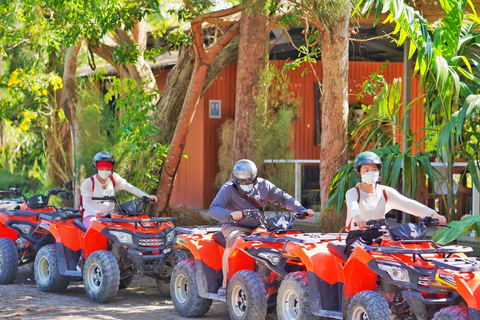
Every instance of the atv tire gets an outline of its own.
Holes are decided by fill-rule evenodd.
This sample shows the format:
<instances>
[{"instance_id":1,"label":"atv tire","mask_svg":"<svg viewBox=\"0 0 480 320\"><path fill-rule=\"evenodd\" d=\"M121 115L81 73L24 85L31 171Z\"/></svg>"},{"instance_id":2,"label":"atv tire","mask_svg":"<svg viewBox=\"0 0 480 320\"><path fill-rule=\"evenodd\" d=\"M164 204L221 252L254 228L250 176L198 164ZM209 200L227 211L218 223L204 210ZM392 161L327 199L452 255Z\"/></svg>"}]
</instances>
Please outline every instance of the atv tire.
<instances>
[{"instance_id":1,"label":"atv tire","mask_svg":"<svg viewBox=\"0 0 480 320\"><path fill-rule=\"evenodd\" d=\"M88 258L85 265L83 279L85 290L91 300L98 303L105 303L109 301L117 294L120 284L120 273L118 264L112 252L100 250L92 253Z\"/></svg>"},{"instance_id":2,"label":"atv tire","mask_svg":"<svg viewBox=\"0 0 480 320\"><path fill-rule=\"evenodd\" d=\"M232 277L227 289L227 305L230 317L234 320L248 320L265 319L267 314L267 294L264 283L258 274L251 270L246 269L237 272Z\"/></svg>"},{"instance_id":3,"label":"atv tire","mask_svg":"<svg viewBox=\"0 0 480 320\"><path fill-rule=\"evenodd\" d=\"M17 248L15 242L9 238L0 238L0 284L9 284L13 283L17 276L18 272L19 260Z\"/></svg>"},{"instance_id":4,"label":"atv tire","mask_svg":"<svg viewBox=\"0 0 480 320\"><path fill-rule=\"evenodd\" d=\"M135 275L130 275L125 278L120 280L119 287L119 289L124 289L128 288L131 284L133 280L134 276Z\"/></svg>"},{"instance_id":5,"label":"atv tire","mask_svg":"<svg viewBox=\"0 0 480 320\"><path fill-rule=\"evenodd\" d=\"M195 259L187 259L180 261L173 271L170 283L170 291L173 304L177 312L183 317L200 317L206 314L209 310L213 300L203 298L199 296L196 282L195 263Z\"/></svg>"},{"instance_id":6,"label":"atv tire","mask_svg":"<svg viewBox=\"0 0 480 320\"><path fill-rule=\"evenodd\" d=\"M279 319L292 320L309 320L320 319L311 313L310 308L310 304L308 292L308 282L306 272L298 271L299 272L294 272L287 275L280 285L277 297L277 314Z\"/></svg>"},{"instance_id":7,"label":"atv tire","mask_svg":"<svg viewBox=\"0 0 480 320\"><path fill-rule=\"evenodd\" d=\"M466 307L455 305L447 307L446 307L437 312L434 317L433 320L469 320L468 310Z\"/></svg>"},{"instance_id":8,"label":"atv tire","mask_svg":"<svg viewBox=\"0 0 480 320\"><path fill-rule=\"evenodd\" d=\"M393 319L392 313L386 300L382 296L381 294L373 291L363 291L355 295L351 301L348 307L347 320L361 320L365 319L374 320L389 320Z\"/></svg>"},{"instance_id":9,"label":"atv tire","mask_svg":"<svg viewBox=\"0 0 480 320\"><path fill-rule=\"evenodd\" d=\"M36 256L34 266L34 276L39 289L43 292L63 292L69 285L71 278L60 274L58 266L56 244L51 244L43 247L39 250Z\"/></svg>"},{"instance_id":10,"label":"atv tire","mask_svg":"<svg viewBox=\"0 0 480 320\"><path fill-rule=\"evenodd\" d=\"M170 289L170 281L172 274L173 270L178 263L183 260L187 259L188 257L186 253L182 251L173 250L169 256L164 263L163 270L163 275L169 280L156 279L156 285L159 292L161 296L167 298L171 298Z\"/></svg>"}]
</instances>

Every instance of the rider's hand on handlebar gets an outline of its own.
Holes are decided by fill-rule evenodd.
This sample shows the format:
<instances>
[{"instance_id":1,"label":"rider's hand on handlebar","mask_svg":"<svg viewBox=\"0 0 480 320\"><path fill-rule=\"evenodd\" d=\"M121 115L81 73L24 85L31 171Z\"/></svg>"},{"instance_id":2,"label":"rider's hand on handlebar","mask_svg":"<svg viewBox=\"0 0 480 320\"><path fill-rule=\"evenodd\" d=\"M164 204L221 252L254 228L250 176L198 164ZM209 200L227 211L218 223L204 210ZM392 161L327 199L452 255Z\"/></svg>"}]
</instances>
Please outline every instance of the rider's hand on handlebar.
<instances>
[{"instance_id":1,"label":"rider's hand on handlebar","mask_svg":"<svg viewBox=\"0 0 480 320\"><path fill-rule=\"evenodd\" d=\"M104 215L104 213L99 211L97 211L96 214L96 218L99 219L103 217Z\"/></svg>"},{"instance_id":2,"label":"rider's hand on handlebar","mask_svg":"<svg viewBox=\"0 0 480 320\"><path fill-rule=\"evenodd\" d=\"M440 225L441 224L446 224L447 222L446 218L444 216L440 215L439 214L435 212L436 213L432 214L432 218L438 219Z\"/></svg>"},{"instance_id":3,"label":"rider's hand on handlebar","mask_svg":"<svg viewBox=\"0 0 480 320\"><path fill-rule=\"evenodd\" d=\"M233 220L238 220L242 219L243 215L242 211L235 211L230 214L230 216L231 216Z\"/></svg>"},{"instance_id":4,"label":"rider's hand on handlebar","mask_svg":"<svg viewBox=\"0 0 480 320\"><path fill-rule=\"evenodd\" d=\"M158 202L158 198L154 195L151 195L149 196L153 201Z\"/></svg>"},{"instance_id":5,"label":"rider's hand on handlebar","mask_svg":"<svg viewBox=\"0 0 480 320\"><path fill-rule=\"evenodd\" d=\"M360 215L355 215L354 217L353 215L353 220L356 224L357 227L361 230L365 230L367 226L366 223L366 221L362 219Z\"/></svg>"},{"instance_id":6,"label":"rider's hand on handlebar","mask_svg":"<svg viewBox=\"0 0 480 320\"><path fill-rule=\"evenodd\" d=\"M312 209L307 209L305 212L309 215L306 217L307 219L312 217L316 214L315 213Z\"/></svg>"}]
</instances>

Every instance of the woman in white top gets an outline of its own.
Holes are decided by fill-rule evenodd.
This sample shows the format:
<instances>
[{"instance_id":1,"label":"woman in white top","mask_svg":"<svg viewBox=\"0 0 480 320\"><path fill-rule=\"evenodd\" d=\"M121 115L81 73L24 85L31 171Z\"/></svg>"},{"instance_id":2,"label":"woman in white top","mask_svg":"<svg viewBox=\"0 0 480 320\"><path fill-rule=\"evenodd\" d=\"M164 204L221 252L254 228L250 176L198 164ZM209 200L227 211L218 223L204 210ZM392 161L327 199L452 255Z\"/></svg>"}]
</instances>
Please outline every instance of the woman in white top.
<instances>
[{"instance_id":1,"label":"woman in white top","mask_svg":"<svg viewBox=\"0 0 480 320\"><path fill-rule=\"evenodd\" d=\"M378 155L370 151L366 151L357 155L354 161L354 169L357 177L361 178L361 182L346 192L347 216L346 223L346 227L350 230L346 240L346 248L345 253L349 255L358 245L362 247L372 244L374 239L382 235L377 229L366 229L366 221L373 219L380 219L385 218L386 213L393 209L400 210L415 216L420 217L430 216L438 219L441 224L446 223L446 219L434 210L416 201L401 195L398 191L393 188L379 184L382 163Z\"/></svg>"},{"instance_id":2,"label":"woman in white top","mask_svg":"<svg viewBox=\"0 0 480 320\"><path fill-rule=\"evenodd\" d=\"M84 226L88 229L92 222L113 211L115 204L111 202L102 202L98 200L91 200L95 197L99 197L114 196L116 190L125 190L139 197L148 196L146 193L135 187L117 174L113 172L115 161L112 154L108 152L100 152L95 155L93 163L96 173L94 176L84 180L81 187L81 198L80 203ZM149 197L155 201L158 201L156 195L150 195Z\"/></svg>"}]
</instances>

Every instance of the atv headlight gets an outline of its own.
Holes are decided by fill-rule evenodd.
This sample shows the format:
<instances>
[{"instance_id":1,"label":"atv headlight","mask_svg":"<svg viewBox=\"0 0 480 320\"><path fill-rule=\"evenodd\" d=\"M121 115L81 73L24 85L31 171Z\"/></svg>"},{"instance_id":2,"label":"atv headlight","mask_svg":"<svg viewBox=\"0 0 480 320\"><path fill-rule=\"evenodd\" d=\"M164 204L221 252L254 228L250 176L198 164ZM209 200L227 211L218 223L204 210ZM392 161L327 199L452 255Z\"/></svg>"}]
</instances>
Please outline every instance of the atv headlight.
<instances>
[{"instance_id":1,"label":"atv headlight","mask_svg":"<svg viewBox=\"0 0 480 320\"><path fill-rule=\"evenodd\" d=\"M131 234L119 231L115 231L111 230L112 231L109 231L111 235L113 235L122 243L132 244L133 243L132 236Z\"/></svg>"},{"instance_id":2,"label":"atv headlight","mask_svg":"<svg viewBox=\"0 0 480 320\"><path fill-rule=\"evenodd\" d=\"M175 230L173 230L168 233L166 239L167 237L167 243L172 243L174 241L176 233Z\"/></svg>"},{"instance_id":3,"label":"atv headlight","mask_svg":"<svg viewBox=\"0 0 480 320\"><path fill-rule=\"evenodd\" d=\"M277 254L269 252L262 252L258 254L258 256L263 258L269 261L272 265L276 265L280 262L281 258L281 256Z\"/></svg>"},{"instance_id":4,"label":"atv headlight","mask_svg":"<svg viewBox=\"0 0 480 320\"><path fill-rule=\"evenodd\" d=\"M27 234L30 232L31 228L31 226L26 224L12 224L12 226L20 230L22 233Z\"/></svg>"},{"instance_id":5,"label":"atv headlight","mask_svg":"<svg viewBox=\"0 0 480 320\"><path fill-rule=\"evenodd\" d=\"M410 282L408 270L405 269L400 267L391 265L378 263L378 268L388 273L388 275L393 279L391 280L402 282Z\"/></svg>"}]
</instances>

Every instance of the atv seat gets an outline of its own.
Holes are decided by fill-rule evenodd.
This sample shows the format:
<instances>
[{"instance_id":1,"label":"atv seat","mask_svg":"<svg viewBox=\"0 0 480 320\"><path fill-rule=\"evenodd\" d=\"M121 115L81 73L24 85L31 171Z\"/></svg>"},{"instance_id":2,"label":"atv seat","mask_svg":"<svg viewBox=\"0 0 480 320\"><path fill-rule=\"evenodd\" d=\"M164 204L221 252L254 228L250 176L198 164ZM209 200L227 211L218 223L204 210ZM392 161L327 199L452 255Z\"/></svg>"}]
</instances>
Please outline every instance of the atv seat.
<instances>
[{"instance_id":1,"label":"atv seat","mask_svg":"<svg viewBox=\"0 0 480 320\"><path fill-rule=\"evenodd\" d=\"M340 258L346 261L347 259L348 261L348 257L345 253L346 243L345 241L340 241L336 240L338 241L332 241L327 244L327 247L330 252Z\"/></svg>"},{"instance_id":2,"label":"atv seat","mask_svg":"<svg viewBox=\"0 0 480 320\"><path fill-rule=\"evenodd\" d=\"M86 228L82 222L78 220L74 220L73 222L75 226L76 226L81 230L84 232L86 232L87 229Z\"/></svg>"},{"instance_id":3,"label":"atv seat","mask_svg":"<svg viewBox=\"0 0 480 320\"><path fill-rule=\"evenodd\" d=\"M223 232L215 232L212 237L214 241L218 243L220 245L225 248L226 244L226 240L222 233Z\"/></svg>"}]
</instances>

